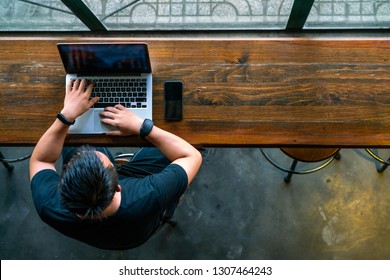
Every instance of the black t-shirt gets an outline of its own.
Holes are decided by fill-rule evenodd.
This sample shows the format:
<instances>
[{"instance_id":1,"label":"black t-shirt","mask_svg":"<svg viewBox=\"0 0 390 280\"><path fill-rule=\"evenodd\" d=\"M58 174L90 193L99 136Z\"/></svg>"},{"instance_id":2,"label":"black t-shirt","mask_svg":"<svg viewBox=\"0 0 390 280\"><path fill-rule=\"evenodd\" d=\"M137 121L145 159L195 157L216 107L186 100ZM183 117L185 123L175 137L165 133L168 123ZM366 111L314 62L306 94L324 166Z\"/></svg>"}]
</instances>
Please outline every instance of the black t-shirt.
<instances>
[{"instance_id":1,"label":"black t-shirt","mask_svg":"<svg viewBox=\"0 0 390 280\"><path fill-rule=\"evenodd\" d=\"M145 242L153 233L160 223L162 214L170 203L177 201L184 192L187 186L188 180L187 176L183 168L175 164L169 164L162 172L141 178L123 178L118 181L122 188L121 193L121 201L120 206L116 214L100 221L81 220L74 214L63 208L58 187L59 178L59 174L52 170L43 170L37 173L33 178L31 182L32 194L33 200L37 211L42 220L55 229L68 236L96 247L107 249L126 249L138 246Z\"/></svg>"}]
</instances>

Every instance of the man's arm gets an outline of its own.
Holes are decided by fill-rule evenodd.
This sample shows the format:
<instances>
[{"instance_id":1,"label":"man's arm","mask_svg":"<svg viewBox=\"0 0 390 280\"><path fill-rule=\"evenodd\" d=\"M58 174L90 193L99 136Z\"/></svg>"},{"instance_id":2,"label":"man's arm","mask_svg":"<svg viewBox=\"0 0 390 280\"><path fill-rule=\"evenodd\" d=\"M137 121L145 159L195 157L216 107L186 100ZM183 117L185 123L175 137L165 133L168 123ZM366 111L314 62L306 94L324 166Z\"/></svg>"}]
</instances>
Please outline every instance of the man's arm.
<instances>
[{"instance_id":1,"label":"man's arm","mask_svg":"<svg viewBox=\"0 0 390 280\"><path fill-rule=\"evenodd\" d=\"M69 127L70 126L64 124L59 120L57 118L47 131L43 135L38 142L34 150L30 159L30 181L35 174L44 169L50 169L55 170L54 164L60 156L62 149ZM98 101L98 98L89 99L93 86L91 83L85 91L86 80L81 81L76 79L76 81L72 81L67 85L65 98L64 102L64 106L61 112L68 120L72 122L79 116L86 112L92 105Z\"/></svg>"},{"instance_id":2,"label":"man's arm","mask_svg":"<svg viewBox=\"0 0 390 280\"><path fill-rule=\"evenodd\" d=\"M202 161L201 155L197 149L181 138L173 134L154 126L150 133L146 138L150 142L155 146L172 162L181 166L187 174L188 178L188 185L193 180L201 165ZM115 135L122 136L139 134L143 120L132 112L121 105L117 105L114 107L107 107L101 114L103 123L111 125L117 128L117 130L106 133L109 135Z\"/></svg>"}]
</instances>

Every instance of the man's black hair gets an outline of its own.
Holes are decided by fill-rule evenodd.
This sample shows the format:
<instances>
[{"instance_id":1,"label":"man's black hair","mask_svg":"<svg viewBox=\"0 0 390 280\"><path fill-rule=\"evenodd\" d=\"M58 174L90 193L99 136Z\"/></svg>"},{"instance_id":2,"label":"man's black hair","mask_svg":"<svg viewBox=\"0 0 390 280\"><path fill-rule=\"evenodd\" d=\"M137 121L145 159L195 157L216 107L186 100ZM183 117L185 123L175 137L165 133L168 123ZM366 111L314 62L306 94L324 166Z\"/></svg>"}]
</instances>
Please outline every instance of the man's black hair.
<instances>
[{"instance_id":1,"label":"man's black hair","mask_svg":"<svg viewBox=\"0 0 390 280\"><path fill-rule=\"evenodd\" d=\"M97 219L102 218L102 211L111 203L118 186L118 176L116 170L112 165L105 167L94 149L88 146L82 146L69 162L64 166L59 185L62 202L65 208L83 218Z\"/></svg>"}]
</instances>

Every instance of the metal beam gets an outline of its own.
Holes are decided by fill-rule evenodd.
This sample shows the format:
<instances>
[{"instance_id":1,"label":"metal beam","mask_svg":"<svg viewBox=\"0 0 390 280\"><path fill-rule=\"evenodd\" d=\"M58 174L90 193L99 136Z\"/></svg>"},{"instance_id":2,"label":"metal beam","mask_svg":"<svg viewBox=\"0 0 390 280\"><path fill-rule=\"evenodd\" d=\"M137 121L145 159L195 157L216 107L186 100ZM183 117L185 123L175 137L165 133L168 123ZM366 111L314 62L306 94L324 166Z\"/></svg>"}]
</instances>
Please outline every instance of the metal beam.
<instances>
[{"instance_id":1,"label":"metal beam","mask_svg":"<svg viewBox=\"0 0 390 280\"><path fill-rule=\"evenodd\" d=\"M76 0L61 0L74 14L77 17L92 31L108 31L106 27L85 4L82 0L74 1Z\"/></svg>"},{"instance_id":2,"label":"metal beam","mask_svg":"<svg viewBox=\"0 0 390 280\"><path fill-rule=\"evenodd\" d=\"M292 10L286 27L286 30L302 30L305 23L312 7L314 0L295 0L293 4Z\"/></svg>"}]
</instances>

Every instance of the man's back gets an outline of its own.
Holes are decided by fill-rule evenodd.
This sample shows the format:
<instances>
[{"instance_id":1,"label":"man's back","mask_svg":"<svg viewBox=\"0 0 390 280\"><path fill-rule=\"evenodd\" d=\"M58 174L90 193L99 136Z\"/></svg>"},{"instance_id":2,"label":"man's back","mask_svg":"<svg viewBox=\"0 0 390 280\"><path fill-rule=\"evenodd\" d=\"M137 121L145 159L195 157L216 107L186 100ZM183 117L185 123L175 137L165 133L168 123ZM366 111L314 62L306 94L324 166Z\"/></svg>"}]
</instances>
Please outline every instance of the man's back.
<instances>
[{"instance_id":1,"label":"man's back","mask_svg":"<svg viewBox=\"0 0 390 280\"><path fill-rule=\"evenodd\" d=\"M93 246L105 249L127 249L139 246L146 241L154 232L160 224L162 215L170 202L178 199L186 189L187 185L187 177L185 172L179 165L171 164L161 172L141 178L134 178L122 176L119 182L122 188L121 195L121 202L118 210L114 215L101 220L81 219L72 213L62 207L60 197L58 186L59 175L52 170L43 170L35 175L32 180L31 184L34 202L39 215L48 224L60 232L70 237L86 243Z\"/></svg>"}]
</instances>

